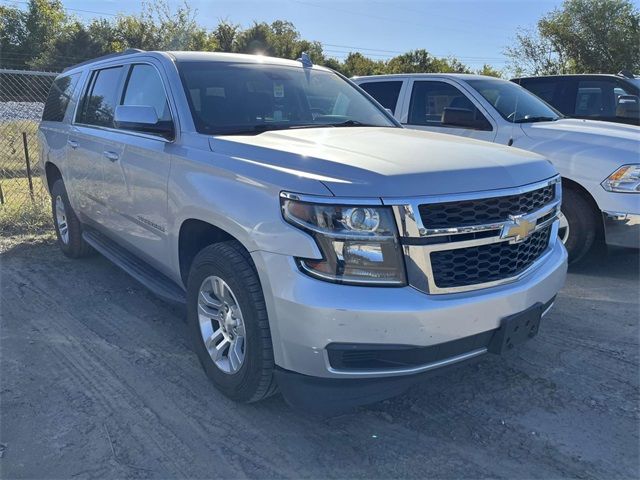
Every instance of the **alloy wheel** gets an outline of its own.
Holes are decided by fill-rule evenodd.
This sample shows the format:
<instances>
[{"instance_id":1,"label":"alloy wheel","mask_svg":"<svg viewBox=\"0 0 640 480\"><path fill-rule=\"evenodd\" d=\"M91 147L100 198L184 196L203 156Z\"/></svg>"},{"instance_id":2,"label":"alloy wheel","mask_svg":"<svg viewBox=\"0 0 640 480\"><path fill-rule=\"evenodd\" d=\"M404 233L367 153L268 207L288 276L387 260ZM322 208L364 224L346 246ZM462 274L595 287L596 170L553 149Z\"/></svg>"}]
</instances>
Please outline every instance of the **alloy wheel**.
<instances>
[{"instance_id":1,"label":"alloy wheel","mask_svg":"<svg viewBox=\"0 0 640 480\"><path fill-rule=\"evenodd\" d=\"M60 238L65 245L69 243L69 230L67 221L67 217L64 202L59 194L55 199L55 219L59 232Z\"/></svg>"},{"instance_id":2,"label":"alloy wheel","mask_svg":"<svg viewBox=\"0 0 640 480\"><path fill-rule=\"evenodd\" d=\"M198 296L198 316L200 331L205 347L215 365L223 372L227 374L236 374L244 362L246 345L245 338L246 334L243 316L235 295L227 283L218 276L209 276L202 282Z\"/></svg>"}]
</instances>

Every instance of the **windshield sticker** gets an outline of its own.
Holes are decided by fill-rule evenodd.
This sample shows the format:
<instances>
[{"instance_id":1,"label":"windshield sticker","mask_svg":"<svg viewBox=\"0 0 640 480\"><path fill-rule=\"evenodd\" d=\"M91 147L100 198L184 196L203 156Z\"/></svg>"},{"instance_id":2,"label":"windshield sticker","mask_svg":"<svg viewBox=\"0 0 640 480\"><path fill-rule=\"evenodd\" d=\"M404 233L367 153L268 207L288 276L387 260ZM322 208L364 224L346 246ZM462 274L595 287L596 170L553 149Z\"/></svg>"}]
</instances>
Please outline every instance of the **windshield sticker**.
<instances>
[{"instance_id":1,"label":"windshield sticker","mask_svg":"<svg viewBox=\"0 0 640 480\"><path fill-rule=\"evenodd\" d=\"M275 98L283 98L284 96L284 85L280 83L274 83L273 88L273 93Z\"/></svg>"}]
</instances>

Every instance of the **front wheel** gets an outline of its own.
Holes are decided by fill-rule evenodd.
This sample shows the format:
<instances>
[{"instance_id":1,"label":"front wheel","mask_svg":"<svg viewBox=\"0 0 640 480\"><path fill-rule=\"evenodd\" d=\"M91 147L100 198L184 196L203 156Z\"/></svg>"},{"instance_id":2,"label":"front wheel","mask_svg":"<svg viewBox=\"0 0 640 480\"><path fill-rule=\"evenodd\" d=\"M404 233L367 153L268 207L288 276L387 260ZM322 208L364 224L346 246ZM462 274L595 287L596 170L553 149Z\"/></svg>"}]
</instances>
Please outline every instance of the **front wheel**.
<instances>
[{"instance_id":1,"label":"front wheel","mask_svg":"<svg viewBox=\"0 0 640 480\"><path fill-rule=\"evenodd\" d=\"M598 227L597 213L584 195L571 188L566 188L563 193L563 199L560 218L560 223L558 233L567 250L569 258L569 263L574 263L579 261L590 251L594 244L597 235Z\"/></svg>"},{"instance_id":2,"label":"front wheel","mask_svg":"<svg viewBox=\"0 0 640 480\"><path fill-rule=\"evenodd\" d=\"M273 352L267 312L259 279L249 253L235 240L212 245L202 250L193 261L188 280L187 293L187 316L195 351L205 371L216 387L231 399L245 403L255 402L271 395L276 392Z\"/></svg>"}]
</instances>

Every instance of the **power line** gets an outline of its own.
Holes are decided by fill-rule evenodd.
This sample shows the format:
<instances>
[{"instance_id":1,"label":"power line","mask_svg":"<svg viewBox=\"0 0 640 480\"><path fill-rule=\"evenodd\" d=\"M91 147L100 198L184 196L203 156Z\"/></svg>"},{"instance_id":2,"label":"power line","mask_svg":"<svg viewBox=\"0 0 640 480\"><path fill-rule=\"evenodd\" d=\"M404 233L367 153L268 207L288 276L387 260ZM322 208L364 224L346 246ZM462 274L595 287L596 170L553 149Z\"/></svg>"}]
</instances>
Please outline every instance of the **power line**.
<instances>
[{"instance_id":1,"label":"power line","mask_svg":"<svg viewBox=\"0 0 640 480\"><path fill-rule=\"evenodd\" d=\"M383 55L386 54L404 54L409 52L396 50L389 50L347 45L333 44L321 42L324 52L342 55L347 55L353 51L366 52L362 55L386 59L392 58L393 55ZM453 56L462 61L468 61L472 62L479 61L497 63L506 63L504 57L487 57L465 56L457 56L453 54L448 54L444 55L440 53L428 52L437 57L446 57ZM294 2L318 8L328 8L350 14L369 17L387 21L392 20L387 18L362 12L358 12L319 5L299 0L293 0ZM66 10L78 12L116 17L120 14L90 10L79 9L64 7ZM28 0L3 0L1 1L17 4L29 4ZM331 47L336 47L333 49L324 49L324 46ZM348 51L342 51L334 49L348 49ZM379 53L368 53L370 52L381 52Z\"/></svg>"},{"instance_id":2,"label":"power line","mask_svg":"<svg viewBox=\"0 0 640 480\"><path fill-rule=\"evenodd\" d=\"M116 17L120 14L118 14L88 10L74 8L71 8L64 6L64 9L67 10L76 12L96 14L97 15L104 15ZM3 1L16 4L23 4L28 5L30 1L22 0L3 0Z\"/></svg>"}]
</instances>

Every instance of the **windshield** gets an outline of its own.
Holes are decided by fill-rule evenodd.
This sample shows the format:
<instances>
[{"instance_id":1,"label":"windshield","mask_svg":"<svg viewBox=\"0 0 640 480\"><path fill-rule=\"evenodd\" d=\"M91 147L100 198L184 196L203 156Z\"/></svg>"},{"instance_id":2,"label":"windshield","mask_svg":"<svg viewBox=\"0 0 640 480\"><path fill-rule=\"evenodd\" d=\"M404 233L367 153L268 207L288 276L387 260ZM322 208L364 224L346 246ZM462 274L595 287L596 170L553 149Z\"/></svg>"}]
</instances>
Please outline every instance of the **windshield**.
<instances>
[{"instance_id":1,"label":"windshield","mask_svg":"<svg viewBox=\"0 0 640 480\"><path fill-rule=\"evenodd\" d=\"M331 126L370 126L393 127L397 126L384 111L337 74L328 71L306 68L257 64L239 64L212 62L184 62L177 64L197 131L206 134L256 134L269 130Z\"/></svg>"},{"instance_id":2,"label":"windshield","mask_svg":"<svg viewBox=\"0 0 640 480\"><path fill-rule=\"evenodd\" d=\"M480 80L468 80L467 83L484 97L500 114L504 118L513 123L521 123L545 121L553 121L563 117L560 113L542 100L527 90L511 82L498 80L484 79Z\"/></svg>"}]
</instances>

